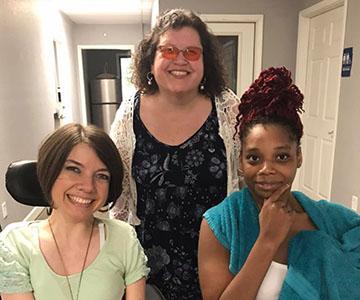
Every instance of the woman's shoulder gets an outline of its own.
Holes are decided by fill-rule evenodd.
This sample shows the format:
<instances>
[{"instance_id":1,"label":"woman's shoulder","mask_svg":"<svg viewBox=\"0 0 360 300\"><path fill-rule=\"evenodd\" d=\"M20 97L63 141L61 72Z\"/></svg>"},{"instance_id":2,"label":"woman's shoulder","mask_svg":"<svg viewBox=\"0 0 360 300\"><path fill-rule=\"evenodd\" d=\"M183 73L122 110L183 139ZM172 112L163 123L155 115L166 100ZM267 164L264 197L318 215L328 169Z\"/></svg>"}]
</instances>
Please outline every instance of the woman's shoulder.
<instances>
[{"instance_id":1,"label":"woman's shoulder","mask_svg":"<svg viewBox=\"0 0 360 300\"><path fill-rule=\"evenodd\" d=\"M32 230L34 227L30 222L18 222L8 225L0 234L0 290L9 293L22 293L31 292L32 288L29 277L29 267L33 254L36 253L36 234L32 234Z\"/></svg>"},{"instance_id":2,"label":"woman's shoulder","mask_svg":"<svg viewBox=\"0 0 360 300\"><path fill-rule=\"evenodd\" d=\"M120 238L121 236L125 238L131 237L135 237L136 235L134 227L126 222L121 220L105 218L99 218L100 222L104 223L107 229L111 235L115 235Z\"/></svg>"},{"instance_id":3,"label":"woman's shoulder","mask_svg":"<svg viewBox=\"0 0 360 300\"><path fill-rule=\"evenodd\" d=\"M315 200L310 198L301 192L296 191L294 194L296 198L304 208L307 213L317 225L319 228L324 230L329 233L339 236L343 233L352 228L360 226L360 215L356 212L347 207L342 204L333 202L328 200Z\"/></svg>"},{"instance_id":4,"label":"woman's shoulder","mask_svg":"<svg viewBox=\"0 0 360 300\"><path fill-rule=\"evenodd\" d=\"M12 223L6 226L2 232L0 234L0 239L4 241L5 240L9 240L13 239L20 240L26 239L24 240L33 239L34 237L34 230L38 230L39 221L32 222L28 222L22 221L23 222L18 222Z\"/></svg>"},{"instance_id":5,"label":"woman's shoulder","mask_svg":"<svg viewBox=\"0 0 360 300\"><path fill-rule=\"evenodd\" d=\"M136 103L139 101L141 96L141 92L140 91L136 91L132 96L122 100L118 111L123 114L126 114L132 111Z\"/></svg>"},{"instance_id":6,"label":"woman's shoulder","mask_svg":"<svg viewBox=\"0 0 360 300\"><path fill-rule=\"evenodd\" d=\"M109 226L116 228L131 228L132 226L128 223L124 221L116 219L110 218L106 218L102 217L97 219L99 220L99 221Z\"/></svg>"},{"instance_id":7,"label":"woman's shoulder","mask_svg":"<svg viewBox=\"0 0 360 300\"><path fill-rule=\"evenodd\" d=\"M238 105L240 101L240 99L231 89L227 88L225 88L217 98L216 96L216 100L229 105L230 106L235 105L235 104Z\"/></svg>"},{"instance_id":8,"label":"woman's shoulder","mask_svg":"<svg viewBox=\"0 0 360 300\"><path fill-rule=\"evenodd\" d=\"M229 97L239 99L239 98L235 93L234 91L229 88L225 88L222 92L221 94L225 97Z\"/></svg>"},{"instance_id":9,"label":"woman's shoulder","mask_svg":"<svg viewBox=\"0 0 360 300\"><path fill-rule=\"evenodd\" d=\"M232 192L232 193L225 198L225 199L215 206L209 209L209 210L214 209L225 209L223 208L230 209L242 205L243 201L248 198L248 191L246 187L245 187L240 190Z\"/></svg>"},{"instance_id":10,"label":"woman's shoulder","mask_svg":"<svg viewBox=\"0 0 360 300\"><path fill-rule=\"evenodd\" d=\"M315 208L320 209L325 211L328 213L341 214L357 216L359 217L359 214L344 205L340 203L338 203L328 200L323 199L319 200L315 200L309 197L305 194L299 191L294 191L293 193L298 201L304 206L306 206L310 208L308 209Z\"/></svg>"},{"instance_id":11,"label":"woman's shoulder","mask_svg":"<svg viewBox=\"0 0 360 300\"><path fill-rule=\"evenodd\" d=\"M122 128L122 126L126 126L130 121L130 124L133 117L133 112L135 104L135 103L140 96L140 92L136 92L133 96L129 98L123 99L120 105L120 106L116 112L110 131L110 135L114 135L114 131L116 131Z\"/></svg>"},{"instance_id":12,"label":"woman's shoulder","mask_svg":"<svg viewBox=\"0 0 360 300\"><path fill-rule=\"evenodd\" d=\"M248 188L244 188L239 191L235 191L228 196L221 202L215 206L209 209L204 213L204 217L208 223L220 223L227 222L225 223L237 222L240 215L240 211L244 210L244 206L248 203L249 197L248 199L249 193L247 189Z\"/></svg>"},{"instance_id":13,"label":"woman's shoulder","mask_svg":"<svg viewBox=\"0 0 360 300\"><path fill-rule=\"evenodd\" d=\"M16 257L20 257L24 258L29 257L38 250L38 228L39 222L18 222L7 225L4 230L0 234L0 257L4 257L10 255Z\"/></svg>"},{"instance_id":14,"label":"woman's shoulder","mask_svg":"<svg viewBox=\"0 0 360 300\"><path fill-rule=\"evenodd\" d=\"M110 219L101 219L100 221L105 225L107 238L106 239L107 243L102 256L104 259L105 255L108 259L110 256L112 260L115 261L120 265L124 267L127 263L141 258L145 265L146 262L146 258L143 251L139 241L135 230L133 226L125 222L120 220Z\"/></svg>"}]
</instances>

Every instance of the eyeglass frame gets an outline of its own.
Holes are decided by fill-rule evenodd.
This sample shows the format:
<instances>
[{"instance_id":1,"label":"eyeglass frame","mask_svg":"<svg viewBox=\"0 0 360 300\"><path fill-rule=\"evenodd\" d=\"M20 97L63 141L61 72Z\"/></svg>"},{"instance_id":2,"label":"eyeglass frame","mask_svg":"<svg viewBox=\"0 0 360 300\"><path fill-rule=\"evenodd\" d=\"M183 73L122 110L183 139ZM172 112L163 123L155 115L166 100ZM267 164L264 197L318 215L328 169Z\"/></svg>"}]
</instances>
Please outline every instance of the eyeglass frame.
<instances>
[{"instance_id":1,"label":"eyeglass frame","mask_svg":"<svg viewBox=\"0 0 360 300\"><path fill-rule=\"evenodd\" d=\"M181 52L182 53L184 58L189 61L198 61L203 53L203 49L199 47L193 46L186 47L182 49L177 48L177 47L170 45L158 45L156 49L160 52L163 58L170 60L175 60ZM164 56L164 51L162 50L166 48L171 48L174 50L175 56L174 58L171 58ZM194 52L199 52L198 58L194 59L190 59L186 57L188 52L187 51L192 49L197 51Z\"/></svg>"}]
</instances>

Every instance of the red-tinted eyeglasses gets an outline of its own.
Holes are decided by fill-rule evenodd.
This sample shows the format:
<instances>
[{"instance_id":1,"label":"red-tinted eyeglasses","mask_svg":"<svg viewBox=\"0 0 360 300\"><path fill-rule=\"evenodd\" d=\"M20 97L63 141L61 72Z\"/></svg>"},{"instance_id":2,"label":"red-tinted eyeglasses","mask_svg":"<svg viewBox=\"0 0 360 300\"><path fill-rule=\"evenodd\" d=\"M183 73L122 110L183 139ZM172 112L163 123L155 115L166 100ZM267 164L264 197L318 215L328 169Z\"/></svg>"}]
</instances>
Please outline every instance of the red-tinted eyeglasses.
<instances>
[{"instance_id":1,"label":"red-tinted eyeglasses","mask_svg":"<svg viewBox=\"0 0 360 300\"><path fill-rule=\"evenodd\" d=\"M196 61L200 59L202 53L202 49L198 47L187 47L181 50L176 47L172 46L158 46L158 48L157 48L165 59L174 60L175 60L181 51L183 55L186 60L192 61Z\"/></svg>"}]
</instances>

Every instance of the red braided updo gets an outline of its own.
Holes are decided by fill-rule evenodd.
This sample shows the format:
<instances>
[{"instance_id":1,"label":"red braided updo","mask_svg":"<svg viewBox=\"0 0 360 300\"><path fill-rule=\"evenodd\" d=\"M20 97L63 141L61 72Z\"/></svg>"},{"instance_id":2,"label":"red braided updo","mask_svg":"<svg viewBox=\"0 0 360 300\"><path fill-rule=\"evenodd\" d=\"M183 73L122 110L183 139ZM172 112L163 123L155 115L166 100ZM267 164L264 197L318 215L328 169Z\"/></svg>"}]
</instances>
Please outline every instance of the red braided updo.
<instances>
[{"instance_id":1,"label":"red braided updo","mask_svg":"<svg viewBox=\"0 0 360 300\"><path fill-rule=\"evenodd\" d=\"M238 107L239 112L236 119L237 119L236 129L241 141L246 137L252 127L257 124L279 124L289 129L290 136L300 144L300 140L303 134L303 126L301 121L299 115L303 110L302 106L304 97L296 85L292 84L291 73L284 67L276 68L272 67L261 72L258 78L243 95L240 103Z\"/></svg>"}]
</instances>

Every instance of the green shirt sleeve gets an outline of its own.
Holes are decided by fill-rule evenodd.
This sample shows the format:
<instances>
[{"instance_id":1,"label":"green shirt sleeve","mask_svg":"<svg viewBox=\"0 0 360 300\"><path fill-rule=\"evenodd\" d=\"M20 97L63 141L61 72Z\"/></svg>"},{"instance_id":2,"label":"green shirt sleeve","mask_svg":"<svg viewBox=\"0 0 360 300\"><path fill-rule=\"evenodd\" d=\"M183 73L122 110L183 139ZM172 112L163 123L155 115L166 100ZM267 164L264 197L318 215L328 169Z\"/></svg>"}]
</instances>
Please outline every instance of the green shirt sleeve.
<instances>
[{"instance_id":1,"label":"green shirt sleeve","mask_svg":"<svg viewBox=\"0 0 360 300\"><path fill-rule=\"evenodd\" d=\"M31 234L29 228L24 227L24 223L14 223L4 230L0 235L0 292L5 293L20 293L31 292L33 289L30 280L28 255L32 250Z\"/></svg>"},{"instance_id":2,"label":"green shirt sleeve","mask_svg":"<svg viewBox=\"0 0 360 300\"><path fill-rule=\"evenodd\" d=\"M135 230L132 226L128 225L128 245L126 253L125 266L125 282L126 286L130 285L138 280L147 276L150 270L147 266L147 258L144 253L143 249L138 240Z\"/></svg>"}]
</instances>

